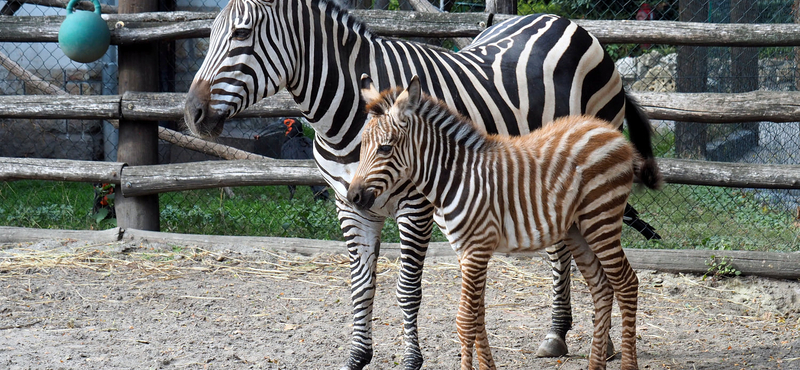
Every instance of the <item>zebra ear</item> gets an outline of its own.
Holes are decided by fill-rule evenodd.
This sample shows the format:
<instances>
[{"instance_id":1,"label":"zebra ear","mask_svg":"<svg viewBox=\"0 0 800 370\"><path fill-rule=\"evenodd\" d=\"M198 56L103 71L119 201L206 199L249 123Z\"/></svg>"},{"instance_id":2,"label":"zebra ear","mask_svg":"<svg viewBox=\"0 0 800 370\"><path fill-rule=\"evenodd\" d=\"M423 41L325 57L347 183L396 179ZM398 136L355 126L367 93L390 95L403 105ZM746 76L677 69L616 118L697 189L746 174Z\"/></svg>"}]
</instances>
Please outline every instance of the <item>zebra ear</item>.
<instances>
[{"instance_id":1,"label":"zebra ear","mask_svg":"<svg viewBox=\"0 0 800 370\"><path fill-rule=\"evenodd\" d=\"M416 106L420 101L421 94L419 77L416 75L414 75L409 82L409 84L405 91L408 93L408 103Z\"/></svg>"},{"instance_id":2,"label":"zebra ear","mask_svg":"<svg viewBox=\"0 0 800 370\"><path fill-rule=\"evenodd\" d=\"M368 74L364 73L361 77L360 85L361 93L365 101L368 103L375 100L380 97L379 91L375 88L372 80Z\"/></svg>"},{"instance_id":3,"label":"zebra ear","mask_svg":"<svg viewBox=\"0 0 800 370\"><path fill-rule=\"evenodd\" d=\"M405 121L408 116L412 115L414 110L419 104L421 95L419 79L417 75L414 75L409 82L408 86L397 98L393 106L393 110L401 122Z\"/></svg>"}]
</instances>

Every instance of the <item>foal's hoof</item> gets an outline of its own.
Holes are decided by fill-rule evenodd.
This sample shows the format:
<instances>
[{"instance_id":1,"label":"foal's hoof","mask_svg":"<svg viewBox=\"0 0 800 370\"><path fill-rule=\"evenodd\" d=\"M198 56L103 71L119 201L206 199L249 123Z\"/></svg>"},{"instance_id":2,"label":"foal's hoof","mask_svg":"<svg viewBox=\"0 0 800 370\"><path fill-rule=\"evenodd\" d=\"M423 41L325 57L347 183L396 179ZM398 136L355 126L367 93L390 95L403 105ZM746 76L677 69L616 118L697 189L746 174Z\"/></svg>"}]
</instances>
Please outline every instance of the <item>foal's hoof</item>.
<instances>
[{"instance_id":1,"label":"foal's hoof","mask_svg":"<svg viewBox=\"0 0 800 370\"><path fill-rule=\"evenodd\" d=\"M558 357L566 355L568 353L568 349L566 344L564 340L556 334L548 333L545 339L539 347L535 355L537 357Z\"/></svg>"}]
</instances>

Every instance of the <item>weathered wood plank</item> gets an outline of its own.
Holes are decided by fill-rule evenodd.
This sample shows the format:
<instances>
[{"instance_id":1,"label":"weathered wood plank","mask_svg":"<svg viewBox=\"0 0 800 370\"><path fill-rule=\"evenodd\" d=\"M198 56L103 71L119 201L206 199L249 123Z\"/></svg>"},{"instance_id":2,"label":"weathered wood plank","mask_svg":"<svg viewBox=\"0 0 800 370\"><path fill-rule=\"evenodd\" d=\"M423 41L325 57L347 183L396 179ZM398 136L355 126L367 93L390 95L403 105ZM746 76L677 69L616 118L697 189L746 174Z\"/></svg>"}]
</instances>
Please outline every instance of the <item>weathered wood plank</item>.
<instances>
[{"instance_id":1,"label":"weathered wood plank","mask_svg":"<svg viewBox=\"0 0 800 370\"><path fill-rule=\"evenodd\" d=\"M658 164L666 182L670 183L747 188L794 189L800 189L800 166L786 165L735 163L658 158Z\"/></svg>"},{"instance_id":2,"label":"weathered wood plank","mask_svg":"<svg viewBox=\"0 0 800 370\"><path fill-rule=\"evenodd\" d=\"M128 92L122 97L121 116L129 119L148 120L182 120L186 93L158 93ZM261 101L255 105L250 107L236 116L238 118L265 117L301 116L301 112L291 96L283 90L277 94Z\"/></svg>"},{"instance_id":3,"label":"weathered wood plank","mask_svg":"<svg viewBox=\"0 0 800 370\"><path fill-rule=\"evenodd\" d=\"M134 196L154 194L163 192L234 186L300 185L326 185L325 181L314 162L310 160L275 160L265 161L243 160L234 160L230 161L213 161L144 166L136 166L126 167L123 172L121 189L123 196Z\"/></svg>"},{"instance_id":4,"label":"weathered wood plank","mask_svg":"<svg viewBox=\"0 0 800 370\"><path fill-rule=\"evenodd\" d=\"M0 96L0 118L27 118L58 119L62 118L79 119L112 119L119 118L120 95L83 95L79 96L65 95L54 96L50 95L10 95L8 96Z\"/></svg>"},{"instance_id":5,"label":"weathered wood plank","mask_svg":"<svg viewBox=\"0 0 800 370\"><path fill-rule=\"evenodd\" d=\"M719 258L724 258L727 263L736 270L741 271L742 275L751 275L776 278L791 279L800 279L800 253L784 253L745 251L691 250L648 250L624 248L625 252L633 268L640 269L701 274L708 272L709 267L705 263L712 260L712 256Z\"/></svg>"},{"instance_id":6,"label":"weathered wood plank","mask_svg":"<svg viewBox=\"0 0 800 370\"><path fill-rule=\"evenodd\" d=\"M61 8L65 8L69 2L68 0L14 0L18 3L24 3L45 6ZM77 10L94 11L94 6L92 1L79 1L73 8ZM118 11L118 7L113 5L101 4L101 12L104 14L116 14Z\"/></svg>"},{"instance_id":7,"label":"weathered wood plank","mask_svg":"<svg viewBox=\"0 0 800 370\"><path fill-rule=\"evenodd\" d=\"M682 45L772 46L800 46L800 24L733 24L656 21L577 20L575 21L597 37L601 43L644 43ZM473 37L488 26L490 14L484 13L432 13L371 10L359 10L351 12L377 34L385 36ZM208 37L215 13L201 12L174 12L177 14L163 13L151 13L147 16L137 15L103 15L112 31L112 44L120 44L202 37ZM64 16L49 16L45 17L0 17L0 42L57 42L57 33ZM491 22L496 23L513 16L496 13Z\"/></svg>"},{"instance_id":8,"label":"weathered wood plank","mask_svg":"<svg viewBox=\"0 0 800 370\"><path fill-rule=\"evenodd\" d=\"M65 181L119 184L124 163L116 162L107 162L55 159L24 158L0 157L0 181L6 181L27 179L61 181Z\"/></svg>"},{"instance_id":9,"label":"weathered wood plank","mask_svg":"<svg viewBox=\"0 0 800 370\"><path fill-rule=\"evenodd\" d=\"M325 185L324 180L313 161L265 160L246 160L216 161L144 166L128 166L122 169L123 163L0 157L0 181L19 179L31 179L65 181L122 183L122 191L125 196L147 195L164 192L230 186L305 185ZM667 183L750 188L800 189L800 166L711 162L660 158L659 165Z\"/></svg>"},{"instance_id":10,"label":"weathered wood plank","mask_svg":"<svg viewBox=\"0 0 800 370\"><path fill-rule=\"evenodd\" d=\"M744 93L663 93L633 92L632 96L637 98L645 111L652 119L661 119L707 123L753 122L757 121L790 122L800 122L800 92L757 91ZM182 120L185 93L147 93L131 92L122 96L82 96L78 98L71 96L60 97L29 95L23 96L0 96L0 118L61 118L94 119L125 118L139 120ZM291 96L284 91L266 99L240 113L237 117L301 116L301 112Z\"/></svg>"},{"instance_id":11,"label":"weathered wood plank","mask_svg":"<svg viewBox=\"0 0 800 370\"><path fill-rule=\"evenodd\" d=\"M403 37L418 36L438 38L442 37L472 37L483 31L490 22L491 14L485 13L434 13L407 11L368 10L352 10L352 14L363 22L370 30L379 35L393 37Z\"/></svg>"},{"instance_id":12,"label":"weathered wood plank","mask_svg":"<svg viewBox=\"0 0 800 370\"><path fill-rule=\"evenodd\" d=\"M637 99L644 110L651 119L661 119L681 121L709 123L752 122L760 121L783 122L794 122L800 120L800 92L755 91L742 93L668 93L634 92L630 94Z\"/></svg>"},{"instance_id":13,"label":"weathered wood plank","mask_svg":"<svg viewBox=\"0 0 800 370\"><path fill-rule=\"evenodd\" d=\"M182 234L131 229L122 230L118 228L101 231L32 229L0 226L0 243L20 243L52 239L68 239L110 243L120 240L130 241L147 240L151 242L174 243L199 246L213 250L233 249L239 251L270 249L309 255L322 253L331 254L346 253L344 242L296 238L233 236ZM749 275L785 279L800 279L800 253L733 251L638 249L624 248L625 253L633 268L639 270L653 270L677 273L705 274L708 270L707 261L711 261L712 257L725 259L731 266L745 275ZM455 255L449 243L430 243L427 256L450 256L455 260ZM380 255L390 258L400 257L400 243L382 243ZM502 254L511 257L540 255L541 251L522 254Z\"/></svg>"},{"instance_id":14,"label":"weathered wood plank","mask_svg":"<svg viewBox=\"0 0 800 370\"><path fill-rule=\"evenodd\" d=\"M94 230L75 230L26 228L0 226L0 243L21 243L45 240L72 240L96 243L113 243L119 241L122 236L122 231L119 227L100 231Z\"/></svg>"}]
</instances>

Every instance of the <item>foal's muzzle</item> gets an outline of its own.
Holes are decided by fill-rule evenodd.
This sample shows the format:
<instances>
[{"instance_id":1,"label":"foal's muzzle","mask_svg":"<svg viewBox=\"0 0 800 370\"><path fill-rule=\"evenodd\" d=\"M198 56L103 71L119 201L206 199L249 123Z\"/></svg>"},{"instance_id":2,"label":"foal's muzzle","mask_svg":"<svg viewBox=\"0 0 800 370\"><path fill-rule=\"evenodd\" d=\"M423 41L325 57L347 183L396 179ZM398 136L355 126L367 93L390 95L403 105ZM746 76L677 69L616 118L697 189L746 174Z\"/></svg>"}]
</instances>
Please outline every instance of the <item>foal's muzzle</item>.
<instances>
[{"instance_id":1,"label":"foal's muzzle","mask_svg":"<svg viewBox=\"0 0 800 370\"><path fill-rule=\"evenodd\" d=\"M376 194L375 190L366 187L360 184L351 184L347 196L348 200L353 204L359 209L364 210L371 208L374 203L376 198Z\"/></svg>"}]
</instances>

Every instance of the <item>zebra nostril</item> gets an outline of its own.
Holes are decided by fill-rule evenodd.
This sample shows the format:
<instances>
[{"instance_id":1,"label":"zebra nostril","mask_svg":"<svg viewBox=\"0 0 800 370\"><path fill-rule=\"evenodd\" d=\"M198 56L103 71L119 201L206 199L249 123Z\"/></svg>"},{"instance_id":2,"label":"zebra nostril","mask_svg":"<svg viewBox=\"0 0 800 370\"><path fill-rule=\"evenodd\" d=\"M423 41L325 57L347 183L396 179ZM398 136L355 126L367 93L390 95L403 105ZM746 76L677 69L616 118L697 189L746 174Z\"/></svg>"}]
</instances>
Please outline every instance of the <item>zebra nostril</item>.
<instances>
[{"instance_id":1,"label":"zebra nostril","mask_svg":"<svg viewBox=\"0 0 800 370\"><path fill-rule=\"evenodd\" d=\"M193 122L195 124L201 122L204 114L204 110L202 109L197 109L195 112L195 114Z\"/></svg>"}]
</instances>

